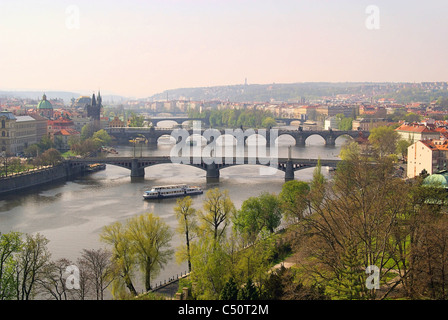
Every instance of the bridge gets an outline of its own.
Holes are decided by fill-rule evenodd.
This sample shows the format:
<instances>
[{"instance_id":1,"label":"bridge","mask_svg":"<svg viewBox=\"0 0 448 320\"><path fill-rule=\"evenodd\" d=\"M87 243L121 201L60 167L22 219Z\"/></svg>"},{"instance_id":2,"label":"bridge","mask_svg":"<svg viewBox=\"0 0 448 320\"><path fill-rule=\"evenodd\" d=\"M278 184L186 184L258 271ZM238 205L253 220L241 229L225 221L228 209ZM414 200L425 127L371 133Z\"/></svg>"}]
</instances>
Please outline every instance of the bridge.
<instances>
[{"instance_id":1,"label":"bridge","mask_svg":"<svg viewBox=\"0 0 448 320\"><path fill-rule=\"evenodd\" d=\"M157 127L158 123L164 121L173 121L180 125L188 121L201 121L204 125L208 126L210 124L209 123L208 119L204 118L190 118L185 116L159 117L155 116L150 118L150 121L154 127ZM293 122L303 122L303 119L295 118L275 118L276 123L285 123L283 124L289 125Z\"/></svg>"},{"instance_id":2,"label":"bridge","mask_svg":"<svg viewBox=\"0 0 448 320\"><path fill-rule=\"evenodd\" d=\"M295 141L296 146L306 146L306 141L310 136L317 135L322 137L325 141L325 146L335 146L336 138L343 136L347 136L355 139L361 137L367 138L371 134L367 131L339 131L329 130L317 131L309 130L305 131L300 129L296 130L288 130L278 129L277 134L271 141L271 130L258 129L254 129L243 131L244 135L244 143L250 135L255 134L262 135L266 140L266 145L270 146L275 143L276 138L285 135L291 136ZM157 129L153 127L149 128L136 128L124 127L122 128L107 128L106 131L121 143L126 143L138 137L144 137L149 144L156 145L159 138L163 136L172 136L173 129ZM242 129L230 129L226 130L208 129L208 130L218 130L220 135L228 135L230 130L230 132L241 133ZM190 129L189 130L183 129L188 131L189 136L196 134L202 135L207 129L197 130Z\"/></svg>"},{"instance_id":3,"label":"bridge","mask_svg":"<svg viewBox=\"0 0 448 320\"><path fill-rule=\"evenodd\" d=\"M179 164L192 166L206 171L206 178L208 182L219 182L220 170L228 167L240 165L259 165L273 168L285 172L285 181L294 180L294 172L303 169L316 167L318 163L318 159L300 159L284 158L272 159L268 157L212 157L206 158L198 156L180 157L173 160L170 156L152 156L139 158L131 157L111 157L89 158L72 158L64 161L68 169L95 163L101 163L113 165L129 169L131 173L131 177L145 177L145 168L156 165L163 164ZM341 160L337 159L320 159L321 167L328 167L335 168Z\"/></svg>"}]
</instances>

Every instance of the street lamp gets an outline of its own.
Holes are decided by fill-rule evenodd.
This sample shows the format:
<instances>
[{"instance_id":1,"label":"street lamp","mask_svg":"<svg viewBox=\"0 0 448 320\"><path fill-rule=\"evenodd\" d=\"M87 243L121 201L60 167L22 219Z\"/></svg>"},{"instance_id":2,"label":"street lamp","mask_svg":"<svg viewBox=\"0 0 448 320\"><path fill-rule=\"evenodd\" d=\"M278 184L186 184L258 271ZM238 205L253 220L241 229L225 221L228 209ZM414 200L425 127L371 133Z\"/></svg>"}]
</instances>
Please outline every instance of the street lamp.
<instances>
[{"instance_id":1,"label":"street lamp","mask_svg":"<svg viewBox=\"0 0 448 320\"><path fill-rule=\"evenodd\" d=\"M4 161L5 175L6 176L8 175L7 170L7 156L6 151L2 151L2 157Z\"/></svg>"}]
</instances>

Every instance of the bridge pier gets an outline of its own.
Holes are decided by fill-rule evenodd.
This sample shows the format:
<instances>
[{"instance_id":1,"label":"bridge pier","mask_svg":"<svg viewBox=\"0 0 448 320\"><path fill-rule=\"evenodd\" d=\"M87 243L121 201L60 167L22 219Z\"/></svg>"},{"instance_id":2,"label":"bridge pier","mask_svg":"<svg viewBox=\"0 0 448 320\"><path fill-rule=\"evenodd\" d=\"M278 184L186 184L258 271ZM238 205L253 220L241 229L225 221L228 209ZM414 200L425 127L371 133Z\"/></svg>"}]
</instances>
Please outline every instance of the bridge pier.
<instances>
[{"instance_id":1,"label":"bridge pier","mask_svg":"<svg viewBox=\"0 0 448 320\"><path fill-rule=\"evenodd\" d=\"M213 164L207 164L206 169L206 177L207 183L212 182L219 182L220 173L219 169L215 163L211 163Z\"/></svg>"},{"instance_id":2,"label":"bridge pier","mask_svg":"<svg viewBox=\"0 0 448 320\"><path fill-rule=\"evenodd\" d=\"M285 181L290 181L295 179L293 164L294 163L290 160L288 160L286 164L285 177Z\"/></svg>"},{"instance_id":3,"label":"bridge pier","mask_svg":"<svg viewBox=\"0 0 448 320\"><path fill-rule=\"evenodd\" d=\"M135 158L131 160L131 177L144 177L145 175L145 168L142 166L140 166L139 161L139 160Z\"/></svg>"},{"instance_id":4,"label":"bridge pier","mask_svg":"<svg viewBox=\"0 0 448 320\"><path fill-rule=\"evenodd\" d=\"M296 146L305 147L305 142L306 138L302 135L299 135L295 137L296 145Z\"/></svg>"},{"instance_id":5,"label":"bridge pier","mask_svg":"<svg viewBox=\"0 0 448 320\"><path fill-rule=\"evenodd\" d=\"M328 146L335 146L335 140L336 140L334 136L333 135L329 135L325 137L325 145Z\"/></svg>"}]
</instances>

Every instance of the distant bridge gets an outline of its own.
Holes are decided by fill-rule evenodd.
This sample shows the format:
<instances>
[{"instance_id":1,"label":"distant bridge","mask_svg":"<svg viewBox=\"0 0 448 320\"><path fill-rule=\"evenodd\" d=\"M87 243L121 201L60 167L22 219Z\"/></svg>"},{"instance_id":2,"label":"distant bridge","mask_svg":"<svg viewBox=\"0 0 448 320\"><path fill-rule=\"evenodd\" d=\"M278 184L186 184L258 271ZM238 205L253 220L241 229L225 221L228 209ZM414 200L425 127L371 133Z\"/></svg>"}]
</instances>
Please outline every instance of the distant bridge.
<instances>
[{"instance_id":1,"label":"distant bridge","mask_svg":"<svg viewBox=\"0 0 448 320\"><path fill-rule=\"evenodd\" d=\"M146 167L162 164L179 164L192 166L206 171L206 175L207 181L219 181L220 174L220 170L228 167L240 165L258 165L270 167L285 172L285 181L294 180L294 172L306 168L316 167L318 163L318 159L300 159L284 158L272 159L267 157L263 158L259 157L255 158L247 157L213 157L206 158L198 156L180 157L173 160L170 156L151 156L138 158L132 157L112 157L90 158L73 158L65 160L65 164L70 168L96 163L101 163L113 165L125 168L131 170L131 177L144 177ZM322 159L320 161L322 167L328 167L335 168L341 160L337 159L328 160Z\"/></svg>"},{"instance_id":2,"label":"distant bridge","mask_svg":"<svg viewBox=\"0 0 448 320\"><path fill-rule=\"evenodd\" d=\"M209 123L208 119L202 118L191 118L183 116L161 117L154 116L156 117L150 117L150 121L154 127L157 127L158 123L164 121L173 121L180 125L188 121L201 121L204 125L208 126L210 124ZM299 118L275 118L276 123L283 123L287 125L289 125L293 122L303 122L303 120Z\"/></svg>"},{"instance_id":3,"label":"distant bridge","mask_svg":"<svg viewBox=\"0 0 448 320\"><path fill-rule=\"evenodd\" d=\"M306 146L306 141L310 136L317 135L322 137L325 141L325 146L335 146L336 138L343 136L348 136L354 139L361 137L367 138L371 134L367 131L338 131L328 130L318 131L291 130L277 129L278 137L285 135L291 136L295 141L296 146ZM109 128L105 130L120 142L127 142L138 137L144 137L149 144L156 145L159 138L163 136L171 136L174 129L157 129L153 127L149 128L138 128L125 127L121 128ZM266 140L266 145L269 146L274 142L276 137L272 137L274 141L271 141L271 131L262 129L253 129L253 131L237 129L227 129L232 132L243 131L244 135L244 142L251 135L250 132L264 136ZM191 130L187 130L189 135L198 134L202 135L206 129L198 130L189 129ZM227 130L209 129L210 130L217 130L222 135L228 134Z\"/></svg>"}]
</instances>

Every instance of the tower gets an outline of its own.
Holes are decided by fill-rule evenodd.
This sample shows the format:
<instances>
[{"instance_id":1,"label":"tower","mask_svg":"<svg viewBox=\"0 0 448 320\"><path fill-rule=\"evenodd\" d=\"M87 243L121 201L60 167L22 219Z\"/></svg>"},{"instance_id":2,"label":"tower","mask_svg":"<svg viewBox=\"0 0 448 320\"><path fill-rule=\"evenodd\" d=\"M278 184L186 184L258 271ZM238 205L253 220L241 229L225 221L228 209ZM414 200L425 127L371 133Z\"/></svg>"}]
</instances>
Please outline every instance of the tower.
<instances>
[{"instance_id":1,"label":"tower","mask_svg":"<svg viewBox=\"0 0 448 320\"><path fill-rule=\"evenodd\" d=\"M86 106L87 110L87 116L92 118L96 127L100 129L100 121L102 104L102 100L99 91L98 94L98 98L96 98L94 92L91 100L91 104Z\"/></svg>"}]
</instances>

